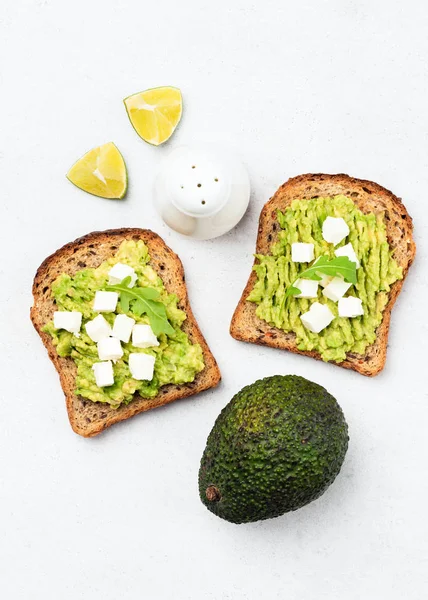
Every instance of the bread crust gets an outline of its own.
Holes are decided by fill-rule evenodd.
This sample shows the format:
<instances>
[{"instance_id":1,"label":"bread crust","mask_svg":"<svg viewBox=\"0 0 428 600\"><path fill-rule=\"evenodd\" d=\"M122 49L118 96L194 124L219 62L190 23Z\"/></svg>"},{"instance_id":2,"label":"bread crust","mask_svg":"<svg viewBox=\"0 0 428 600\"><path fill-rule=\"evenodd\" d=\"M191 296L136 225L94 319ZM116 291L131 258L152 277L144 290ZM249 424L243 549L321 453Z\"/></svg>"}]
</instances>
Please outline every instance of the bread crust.
<instances>
[{"instance_id":1,"label":"bread crust","mask_svg":"<svg viewBox=\"0 0 428 600\"><path fill-rule=\"evenodd\" d=\"M333 364L356 371L366 376L376 376L385 366L388 336L392 309L401 290L409 269L415 257L416 248L413 236L413 225L412 220L401 200L390 191L373 182L354 178L344 174L331 175L323 174L307 174L291 178L279 188L272 198L264 206L260 215L256 248L256 254L269 254L271 246L276 240L280 229L276 216L277 209L284 210L295 200L304 200L319 197L329 197L342 194L350 198L363 213L384 212L388 242L394 250L394 257L403 270L403 279L394 283L391 287L388 302L383 314L383 319L376 332L376 342L368 347L364 356L349 353L345 361ZM287 333L258 318L256 314L257 305L246 300L256 281L256 275L253 269L231 321L230 334L237 340L264 345L289 351L321 360L320 354L315 351L302 351L297 348L294 333Z\"/></svg>"},{"instance_id":2,"label":"bread crust","mask_svg":"<svg viewBox=\"0 0 428 600\"><path fill-rule=\"evenodd\" d=\"M139 413L198 393L218 385L221 377L217 364L199 328L191 309L188 297L183 266L179 258L156 233L146 229L122 228L90 233L64 246L43 261L36 274L33 285L34 302L30 312L31 319L59 375L62 388L64 392L69 420L73 430L82 437L93 437L114 424L127 419ZM110 405L85 399L75 394L76 366L72 358L58 356L50 335L41 331L45 324L53 318L55 303L51 295L51 284L62 272L72 276L79 270L88 267L97 267L105 260L115 253L120 244L124 240L141 240L149 247L150 263L162 279L168 293L175 293L179 299L179 307L185 311L188 316L182 327L193 343L199 343L202 348L205 364L204 370L198 374L193 382L181 385L171 384L161 387L158 395L151 399L145 399L138 396L128 405L113 409Z\"/></svg>"}]
</instances>

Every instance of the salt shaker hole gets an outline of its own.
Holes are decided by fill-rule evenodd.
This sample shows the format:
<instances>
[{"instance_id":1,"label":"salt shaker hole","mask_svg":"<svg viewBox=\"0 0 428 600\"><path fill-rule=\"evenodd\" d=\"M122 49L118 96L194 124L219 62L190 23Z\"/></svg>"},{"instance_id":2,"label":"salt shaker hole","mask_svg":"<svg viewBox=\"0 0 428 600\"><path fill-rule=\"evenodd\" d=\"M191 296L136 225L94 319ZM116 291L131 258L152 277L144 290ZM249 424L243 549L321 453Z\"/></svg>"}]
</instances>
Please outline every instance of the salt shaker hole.
<instances>
[{"instance_id":1,"label":"salt shaker hole","mask_svg":"<svg viewBox=\"0 0 428 600\"><path fill-rule=\"evenodd\" d=\"M201 202L202 205L205 205L206 203L205 199L204 201L203 199Z\"/></svg>"},{"instance_id":2,"label":"salt shaker hole","mask_svg":"<svg viewBox=\"0 0 428 600\"><path fill-rule=\"evenodd\" d=\"M198 182L197 187L200 188L202 184L200 182L199 184Z\"/></svg>"}]
</instances>

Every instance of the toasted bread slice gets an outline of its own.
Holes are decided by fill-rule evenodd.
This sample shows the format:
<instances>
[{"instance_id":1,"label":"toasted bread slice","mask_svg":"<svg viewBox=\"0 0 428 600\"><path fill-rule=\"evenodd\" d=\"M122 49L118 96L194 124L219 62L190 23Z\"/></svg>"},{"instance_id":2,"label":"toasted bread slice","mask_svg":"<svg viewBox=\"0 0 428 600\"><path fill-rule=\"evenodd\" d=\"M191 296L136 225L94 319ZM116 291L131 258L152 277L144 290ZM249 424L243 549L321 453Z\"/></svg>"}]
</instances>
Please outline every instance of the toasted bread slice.
<instances>
[{"instance_id":1,"label":"toasted bread slice","mask_svg":"<svg viewBox=\"0 0 428 600\"><path fill-rule=\"evenodd\" d=\"M416 248L413 238L413 229L412 220L401 201L391 192L373 182L356 179L344 174L333 175L317 174L307 174L290 179L278 189L274 196L265 204L260 216L256 249L257 254L269 254L272 245L276 240L280 229L276 216L277 209L284 211L294 200L301 200L319 197L329 197L342 194L353 200L358 208L365 213L385 212L385 217L388 241L394 252L394 258L403 270L403 279L395 282L391 287L388 303L383 314L383 319L377 330L377 338L375 343L368 347L364 356L349 353L345 361L335 364L348 369L352 369L366 376L374 376L382 370L385 364L391 311L415 256ZM253 270L232 319L230 333L235 339L269 346L320 359L320 355L314 351L301 351L296 346L294 333L287 333L270 325L256 316L256 304L246 300L256 281L256 275Z\"/></svg>"},{"instance_id":2,"label":"toasted bread slice","mask_svg":"<svg viewBox=\"0 0 428 600\"><path fill-rule=\"evenodd\" d=\"M60 381L65 395L68 414L71 426L76 433L85 437L95 436L111 425L129 418L139 413L200 392L216 386L221 378L217 364L198 326L191 309L188 298L183 267L179 258L164 242L158 235L149 230L137 229L118 229L91 233L64 246L45 260L38 270L34 280L33 289L34 302L31 312L31 319L44 344L53 363L60 377ZM199 343L203 351L205 366L192 383L177 385L173 384L162 386L157 397L150 399L144 399L138 396L129 404L115 409L106 404L85 399L75 394L76 365L71 358L62 358L58 356L50 335L41 331L45 324L52 319L55 305L51 295L51 285L60 274L66 273L72 276L79 270L89 267L97 267L117 250L123 240L143 240L148 247L151 265L161 277L168 292L176 294L179 299L179 305L188 315L182 327L193 343Z\"/></svg>"}]
</instances>

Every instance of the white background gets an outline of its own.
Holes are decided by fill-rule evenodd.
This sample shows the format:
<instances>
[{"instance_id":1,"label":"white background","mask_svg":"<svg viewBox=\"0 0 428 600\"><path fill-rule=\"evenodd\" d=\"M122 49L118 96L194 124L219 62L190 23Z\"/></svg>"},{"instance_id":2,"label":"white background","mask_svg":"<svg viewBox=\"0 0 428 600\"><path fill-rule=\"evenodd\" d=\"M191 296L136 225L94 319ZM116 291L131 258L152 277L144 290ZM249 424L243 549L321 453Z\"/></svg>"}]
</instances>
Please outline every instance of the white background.
<instances>
[{"instance_id":1,"label":"white background","mask_svg":"<svg viewBox=\"0 0 428 600\"><path fill-rule=\"evenodd\" d=\"M426 284L428 159L427 76L428 10L424 1L388 1L184 0L180 1L2 0L0 11L0 163L1 275L0 536L0 594L3 599L179 600L332 599L425 599L428 581L427 462L428 399L426 389L427 288ZM29 320L32 278L40 262L61 245L90 231L123 226L149 227L161 234L184 261L193 309L222 370L223 382L217 390L139 416L89 441L76 436L69 426L58 378ZM415 222L418 256L393 313L387 368L374 380L302 357L236 342L228 334L229 322L250 270L260 208L278 186L290 176L308 172L344 172L380 183L402 197ZM299 373L329 388L343 408L350 427L350 448L338 479L322 498L297 512L269 521L237 526L213 517L198 500L197 469L207 436L219 411L240 388L263 375ZM192 242L167 229L155 214L151 196L153 175L162 155L175 145L214 137L237 149L251 174L252 196L249 212L234 232L211 242ZM129 123L121 99L144 88L167 84L181 87L185 104L182 123L168 146L154 149L139 139ZM111 140L123 151L131 179L126 201L107 201L86 195L68 183L64 176L70 165L88 149Z\"/></svg>"}]
</instances>

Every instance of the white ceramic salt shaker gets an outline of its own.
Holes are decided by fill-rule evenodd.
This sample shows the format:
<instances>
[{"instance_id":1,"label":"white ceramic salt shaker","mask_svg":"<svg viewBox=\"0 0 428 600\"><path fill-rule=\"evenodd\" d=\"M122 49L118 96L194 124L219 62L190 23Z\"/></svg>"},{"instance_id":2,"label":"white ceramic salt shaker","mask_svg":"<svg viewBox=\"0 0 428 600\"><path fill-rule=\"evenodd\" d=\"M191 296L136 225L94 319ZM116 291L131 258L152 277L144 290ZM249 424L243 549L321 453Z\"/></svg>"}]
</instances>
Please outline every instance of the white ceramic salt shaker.
<instances>
[{"instance_id":1,"label":"white ceramic salt shaker","mask_svg":"<svg viewBox=\"0 0 428 600\"><path fill-rule=\"evenodd\" d=\"M200 145L196 146L182 146L175 149L166 156L155 179L154 194L155 205L165 223L174 230L189 237L203 240L221 236L234 227L242 218L249 204L250 192L249 178L245 168L233 154L213 145Z\"/></svg>"}]
</instances>

